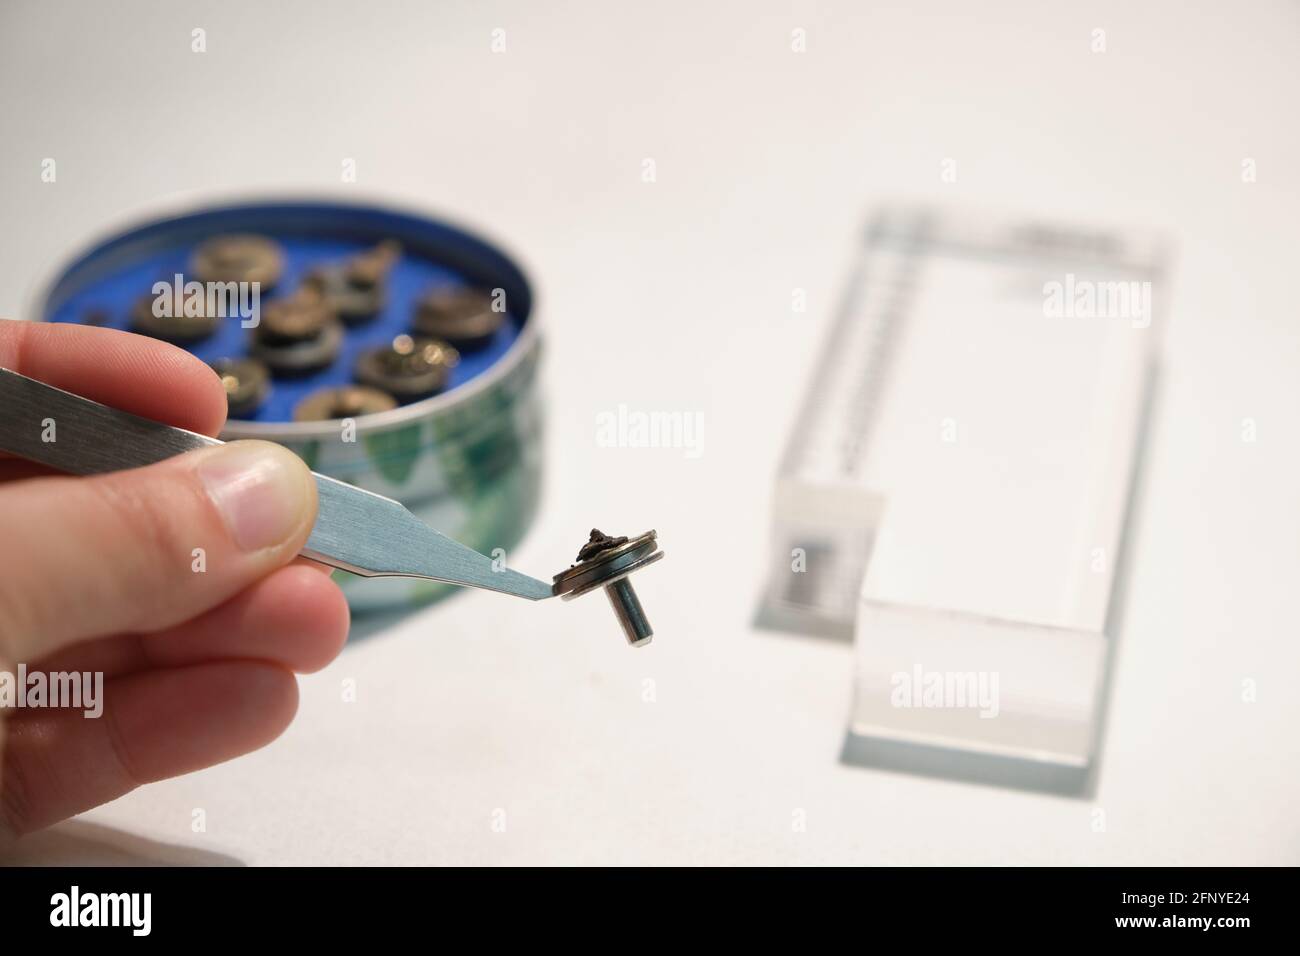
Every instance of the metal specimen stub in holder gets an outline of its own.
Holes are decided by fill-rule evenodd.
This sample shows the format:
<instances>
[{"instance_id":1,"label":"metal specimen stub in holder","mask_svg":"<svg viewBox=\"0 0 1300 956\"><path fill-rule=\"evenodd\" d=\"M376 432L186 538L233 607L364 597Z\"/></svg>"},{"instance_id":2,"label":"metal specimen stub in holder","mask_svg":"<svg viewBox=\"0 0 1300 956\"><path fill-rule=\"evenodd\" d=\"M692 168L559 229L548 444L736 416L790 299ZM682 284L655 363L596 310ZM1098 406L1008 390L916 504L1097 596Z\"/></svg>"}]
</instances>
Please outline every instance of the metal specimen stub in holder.
<instances>
[{"instance_id":1,"label":"metal specimen stub in holder","mask_svg":"<svg viewBox=\"0 0 1300 956\"><path fill-rule=\"evenodd\" d=\"M270 302L263 308L260 322L253 331L250 352L277 373L284 375L304 374L329 366L338 355L343 343L343 327L320 293L311 288L304 288L293 295Z\"/></svg>"},{"instance_id":2,"label":"metal specimen stub in holder","mask_svg":"<svg viewBox=\"0 0 1300 956\"><path fill-rule=\"evenodd\" d=\"M220 379L227 395L228 415L234 418L241 418L256 410L264 400L270 387L270 374L265 365L255 358L218 358L209 363Z\"/></svg>"},{"instance_id":3,"label":"metal specimen stub in holder","mask_svg":"<svg viewBox=\"0 0 1300 956\"><path fill-rule=\"evenodd\" d=\"M220 317L208 310L205 295L191 293L169 287L161 296L153 294L143 295L136 300L131 315L131 327L133 331L175 344L184 346L207 339L217 330Z\"/></svg>"},{"instance_id":4,"label":"metal specimen stub in holder","mask_svg":"<svg viewBox=\"0 0 1300 956\"><path fill-rule=\"evenodd\" d=\"M306 277L304 284L320 293L327 304L346 325L353 326L368 322L381 312L387 301L387 276L401 254L401 244L391 240L387 240L341 264L318 267Z\"/></svg>"},{"instance_id":5,"label":"metal specimen stub in holder","mask_svg":"<svg viewBox=\"0 0 1300 956\"><path fill-rule=\"evenodd\" d=\"M505 319L504 312L496 308L492 296L478 289L467 288L433 289L420 300L414 320L414 327L417 332L449 343L459 349L469 351L480 349L490 342Z\"/></svg>"},{"instance_id":6,"label":"metal specimen stub in holder","mask_svg":"<svg viewBox=\"0 0 1300 956\"><path fill-rule=\"evenodd\" d=\"M353 385L336 388L327 388L306 397L295 407L294 421L305 422L332 421L357 418L391 410L397 407L397 402L386 392L364 386Z\"/></svg>"},{"instance_id":7,"label":"metal specimen stub in holder","mask_svg":"<svg viewBox=\"0 0 1300 956\"><path fill-rule=\"evenodd\" d=\"M541 338L529 280L514 260L497 246L448 223L391 205L272 197L265 200L164 207L153 219L135 218L77 250L40 283L26 314L40 320L136 330L177 343L214 368L226 390L229 414L221 439L272 439L295 451L317 472L401 503L422 521L476 550L510 549L519 543L539 506L542 451L538 374ZM425 603L456 591L434 580L343 577L339 579L355 611ZM440 335L424 322L429 302L439 303ZM161 297L153 291L164 280L173 290Z\"/></svg>"},{"instance_id":8,"label":"metal specimen stub in holder","mask_svg":"<svg viewBox=\"0 0 1300 956\"><path fill-rule=\"evenodd\" d=\"M399 401L408 402L431 396L445 389L451 370L459 363L459 354L445 342L403 334L396 337L390 345L377 347L362 353L355 366L354 377L358 383L387 392Z\"/></svg>"},{"instance_id":9,"label":"metal specimen stub in holder","mask_svg":"<svg viewBox=\"0 0 1300 956\"><path fill-rule=\"evenodd\" d=\"M570 600L601 587L609 599L629 644L635 647L647 645L653 636L653 631L629 578L631 574L661 559L665 555L658 548L656 531L652 530L633 538L608 536L593 528L587 542L579 552L577 563L554 577L554 591L565 600Z\"/></svg>"},{"instance_id":10,"label":"metal specimen stub in holder","mask_svg":"<svg viewBox=\"0 0 1300 956\"><path fill-rule=\"evenodd\" d=\"M278 244L265 237L254 235L229 234L216 236L200 244L194 253L190 266L191 278L202 283L246 282L258 284L262 293L270 292L280 280L284 267L284 256Z\"/></svg>"}]
</instances>

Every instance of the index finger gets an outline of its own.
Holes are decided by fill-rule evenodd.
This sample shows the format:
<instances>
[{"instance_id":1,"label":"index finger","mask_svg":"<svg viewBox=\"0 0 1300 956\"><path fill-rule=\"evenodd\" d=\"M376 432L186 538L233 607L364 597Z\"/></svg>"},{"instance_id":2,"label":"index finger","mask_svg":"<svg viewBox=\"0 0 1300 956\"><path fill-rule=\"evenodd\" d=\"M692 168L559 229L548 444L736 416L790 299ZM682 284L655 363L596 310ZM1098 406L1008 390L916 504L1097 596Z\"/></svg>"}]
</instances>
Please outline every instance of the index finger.
<instances>
[{"instance_id":1,"label":"index finger","mask_svg":"<svg viewBox=\"0 0 1300 956\"><path fill-rule=\"evenodd\" d=\"M140 416L215 437L226 419L227 399L216 373L202 361L180 348L149 337L112 329L57 323L45 323L0 319L0 366L54 386Z\"/></svg>"}]
</instances>

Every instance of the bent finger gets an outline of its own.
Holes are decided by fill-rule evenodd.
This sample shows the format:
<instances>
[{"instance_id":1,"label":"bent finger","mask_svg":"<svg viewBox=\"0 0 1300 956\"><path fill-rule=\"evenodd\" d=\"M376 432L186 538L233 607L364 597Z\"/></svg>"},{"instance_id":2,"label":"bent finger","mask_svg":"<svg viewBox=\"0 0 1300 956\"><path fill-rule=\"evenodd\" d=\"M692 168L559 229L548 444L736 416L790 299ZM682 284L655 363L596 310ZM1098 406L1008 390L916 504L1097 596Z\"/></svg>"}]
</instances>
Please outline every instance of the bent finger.
<instances>
[{"instance_id":1,"label":"bent finger","mask_svg":"<svg viewBox=\"0 0 1300 956\"><path fill-rule=\"evenodd\" d=\"M153 632L179 624L212 609L296 556L311 531L316 511L316 485L304 463L285 448L266 442L248 441L207 448L139 469L81 478L39 478L0 488L0 655L13 663L36 660L79 640L125 632Z\"/></svg>"},{"instance_id":2,"label":"bent finger","mask_svg":"<svg viewBox=\"0 0 1300 956\"><path fill-rule=\"evenodd\" d=\"M310 673L322 668L336 657L346 640L350 617L348 607L341 591L331 580L295 563L275 571L217 607L181 625L151 634L129 634L79 642L37 662L32 668L44 672L99 672L109 679L160 667L173 667L220 660L255 659L275 663L297 673Z\"/></svg>"},{"instance_id":3,"label":"bent finger","mask_svg":"<svg viewBox=\"0 0 1300 956\"><path fill-rule=\"evenodd\" d=\"M234 661L147 672L109 682L104 687L105 706L99 719L88 719L81 711L31 711L9 721L9 733L0 780L0 824L19 834L40 828L123 795L139 785L198 770L256 750L278 737L291 721L297 707L297 686L293 676L279 666L253 661Z\"/></svg>"},{"instance_id":4,"label":"bent finger","mask_svg":"<svg viewBox=\"0 0 1300 956\"><path fill-rule=\"evenodd\" d=\"M0 366L48 384L143 417L215 437L226 419L227 400L218 376L204 362L178 347L149 337L123 331L59 323L45 323L0 319Z\"/></svg>"}]
</instances>

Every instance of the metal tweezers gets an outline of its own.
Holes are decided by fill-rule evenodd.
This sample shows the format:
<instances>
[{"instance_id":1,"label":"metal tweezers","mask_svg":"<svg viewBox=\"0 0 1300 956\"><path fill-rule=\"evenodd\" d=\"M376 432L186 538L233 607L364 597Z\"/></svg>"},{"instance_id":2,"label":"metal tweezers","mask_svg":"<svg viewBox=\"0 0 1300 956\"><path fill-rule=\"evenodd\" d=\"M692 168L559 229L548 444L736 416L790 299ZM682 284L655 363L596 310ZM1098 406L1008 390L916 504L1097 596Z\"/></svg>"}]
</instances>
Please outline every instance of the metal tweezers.
<instances>
[{"instance_id":1,"label":"metal tweezers","mask_svg":"<svg viewBox=\"0 0 1300 956\"><path fill-rule=\"evenodd\" d=\"M492 559L428 527L398 502L313 472L318 490L319 507L316 523L301 554L309 559L365 577L411 577L485 589L536 601L555 595L551 584L508 569L496 570ZM196 449L223 444L220 440L142 418L101 404L0 367L0 450L71 474L88 475L139 467ZM55 441L43 441L44 421L53 418L57 429Z\"/></svg>"}]
</instances>

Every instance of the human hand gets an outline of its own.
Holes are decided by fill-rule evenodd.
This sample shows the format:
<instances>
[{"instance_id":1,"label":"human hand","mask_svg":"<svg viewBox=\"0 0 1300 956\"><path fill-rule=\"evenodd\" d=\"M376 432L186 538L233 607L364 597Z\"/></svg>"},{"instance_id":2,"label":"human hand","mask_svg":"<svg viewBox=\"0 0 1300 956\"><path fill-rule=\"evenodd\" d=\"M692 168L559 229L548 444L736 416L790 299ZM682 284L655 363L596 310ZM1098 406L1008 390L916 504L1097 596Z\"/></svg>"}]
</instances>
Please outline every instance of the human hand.
<instances>
[{"instance_id":1,"label":"human hand","mask_svg":"<svg viewBox=\"0 0 1300 956\"><path fill-rule=\"evenodd\" d=\"M7 709L0 693L0 839L42 827L122 795L139 785L207 767L264 746L285 730L297 707L295 673L317 671L337 655L347 635L349 616L346 601L323 567L296 557L316 518L316 487L306 466L289 451L267 442L239 442L198 451L139 469L92 477L57 476L40 466L0 455L0 681L23 663L28 672L102 672L102 715L92 719L80 709ZM227 399L209 367L182 350L143 336L89 327L0 320L0 365L114 407L201 433L216 435L225 420ZM203 549L202 571L197 570L195 548Z\"/></svg>"}]
</instances>

